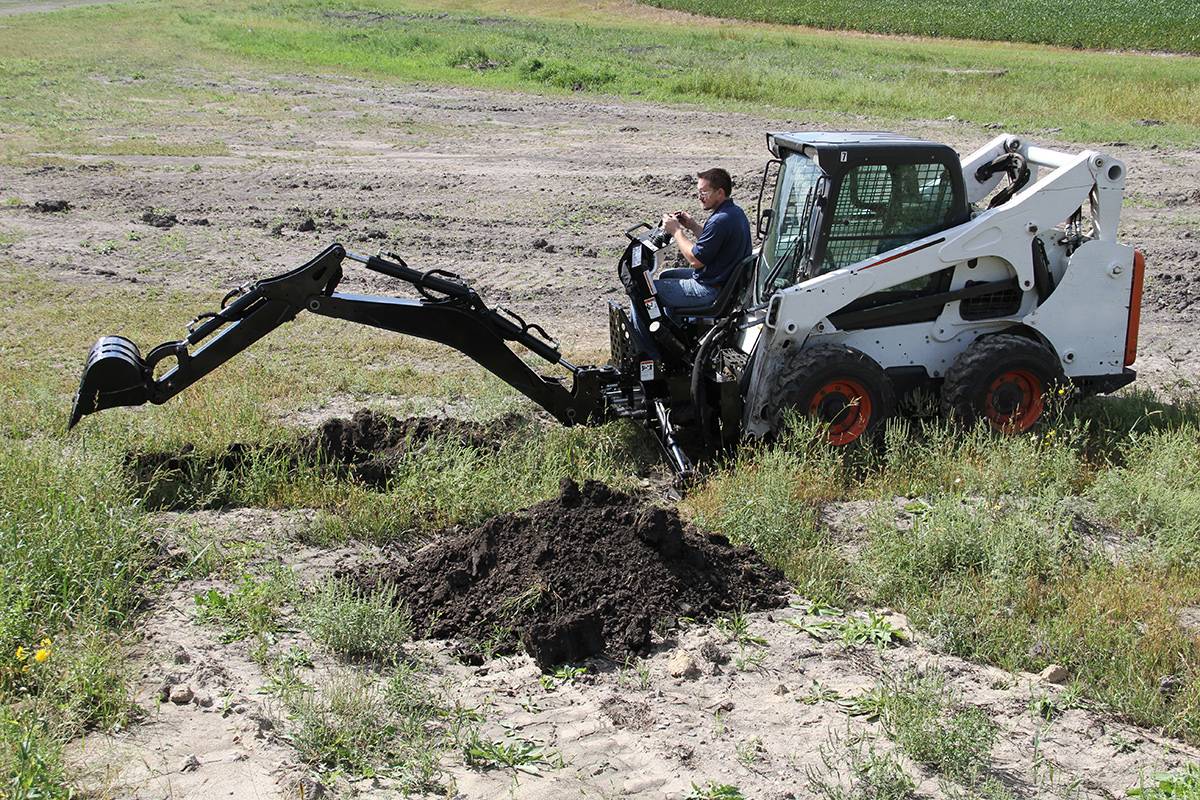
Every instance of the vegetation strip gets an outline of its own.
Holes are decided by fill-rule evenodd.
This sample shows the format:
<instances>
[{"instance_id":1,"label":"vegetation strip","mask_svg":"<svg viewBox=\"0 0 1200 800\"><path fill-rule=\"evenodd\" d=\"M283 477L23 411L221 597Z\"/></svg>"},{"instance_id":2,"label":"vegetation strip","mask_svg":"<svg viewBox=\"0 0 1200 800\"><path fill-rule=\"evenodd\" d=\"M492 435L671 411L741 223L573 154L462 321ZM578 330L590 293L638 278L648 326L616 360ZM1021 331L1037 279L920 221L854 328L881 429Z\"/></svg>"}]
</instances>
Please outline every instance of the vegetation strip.
<instances>
[{"instance_id":1,"label":"vegetation strip","mask_svg":"<svg viewBox=\"0 0 1200 800\"><path fill-rule=\"evenodd\" d=\"M1200 140L1200 59L1091 52L1068 52L1030 46L844 37L826 33L734 25L670 27L599 11L580 23L576 4L493 17L497 4L484 0L460 4L464 11L446 12L429 3L368 3L338 10L312 0L253 6L179 0L150 7L116 4L14 18L0 32L0 74L13 100L0 109L0 120L12 133L3 145L9 156L47 149L69 152L169 153L176 143L124 135L117 142L88 139L79 126L120 120L136 131L157 108L131 99L187 97L179 119L202 121L205 108L270 101L266 98L245 98L218 87L179 81L174 53L187 50L190 64L226 74L232 70L267 69L361 74L380 79L542 92L614 94L654 102L679 102L778 114L848 112L890 121L952 118L1024 132L1051 130L1070 140L1194 144ZM1063 92L1063 86L1089 86L1089 91ZM72 103L87 87L88 104ZM211 142L196 154L215 152Z\"/></svg>"},{"instance_id":2,"label":"vegetation strip","mask_svg":"<svg viewBox=\"0 0 1200 800\"><path fill-rule=\"evenodd\" d=\"M942 0L711 0L639 0L649 5L711 16L839 30L852 30L876 33L1051 44L1075 48L1163 51L1200 54L1200 9L1188 0L1168 0L1149 4L1136 0L1070 0L1050 6L1040 0L975 0L969 3L949 3Z\"/></svg>"}]
</instances>

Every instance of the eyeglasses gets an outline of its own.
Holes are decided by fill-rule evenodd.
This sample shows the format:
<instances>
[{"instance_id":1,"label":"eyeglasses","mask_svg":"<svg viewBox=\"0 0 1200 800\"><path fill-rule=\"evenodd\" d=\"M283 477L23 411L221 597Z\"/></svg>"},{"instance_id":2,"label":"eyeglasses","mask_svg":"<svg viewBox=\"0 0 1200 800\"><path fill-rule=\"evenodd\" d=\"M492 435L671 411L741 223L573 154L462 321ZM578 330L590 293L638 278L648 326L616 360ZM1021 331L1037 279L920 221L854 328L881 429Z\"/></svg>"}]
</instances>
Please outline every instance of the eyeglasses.
<instances>
[{"instance_id":1,"label":"eyeglasses","mask_svg":"<svg viewBox=\"0 0 1200 800\"><path fill-rule=\"evenodd\" d=\"M707 197L711 195L715 190L711 189L706 190L702 189L698 189L697 192L698 196L703 197Z\"/></svg>"}]
</instances>

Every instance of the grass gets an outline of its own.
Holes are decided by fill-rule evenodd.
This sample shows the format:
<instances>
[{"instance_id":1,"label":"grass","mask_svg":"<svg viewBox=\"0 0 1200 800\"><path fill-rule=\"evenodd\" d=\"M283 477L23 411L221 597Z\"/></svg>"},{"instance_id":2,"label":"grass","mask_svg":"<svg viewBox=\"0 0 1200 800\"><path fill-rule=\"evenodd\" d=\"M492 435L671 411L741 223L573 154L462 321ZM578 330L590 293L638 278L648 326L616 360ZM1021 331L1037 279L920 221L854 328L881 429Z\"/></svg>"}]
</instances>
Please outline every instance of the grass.
<instances>
[{"instance_id":1,"label":"grass","mask_svg":"<svg viewBox=\"0 0 1200 800\"><path fill-rule=\"evenodd\" d=\"M392 587L373 594L364 594L343 580L331 579L320 586L305 605L302 615L306 628L315 640L335 653L354 659L370 659L394 663L404 656L403 645L411 639L412 631L411 617L398 600L396 587Z\"/></svg>"},{"instance_id":2,"label":"grass","mask_svg":"<svg viewBox=\"0 0 1200 800\"><path fill-rule=\"evenodd\" d=\"M806 786L819 800L908 800L915 797L915 781L893 755L875 748L875 744L862 735L852 735L841 737L831 734L829 742L820 748L822 768L806 768Z\"/></svg>"},{"instance_id":3,"label":"grass","mask_svg":"<svg viewBox=\"0 0 1200 800\"><path fill-rule=\"evenodd\" d=\"M959 708L953 694L947 689L944 676L933 671L922 675L908 671L883 687L881 722L886 733L911 759L964 786L972 787L981 782L990 764L991 752L997 737L996 727L983 711L977 708Z\"/></svg>"},{"instance_id":4,"label":"grass","mask_svg":"<svg viewBox=\"0 0 1200 800\"><path fill-rule=\"evenodd\" d=\"M650 12L644 18L618 5L533 3L515 15L497 0L465 2L269 3L254 5L175 0L151 6L117 4L12 18L0 35L6 55L0 62L0 79L11 88L0 121L10 131L0 155L11 161L33 152L148 153L183 157L220 154L223 146L200 134L217 113L232 121L287 119L290 112L284 99L225 90L234 75L261 71L356 74L387 82L402 81L554 93L594 93L774 114L851 113L892 122L953 117L979 124L999 123L1019 133L1061 128L1058 136L1072 140L1196 144L1200 65L1195 60L1094 52L1070 52L1033 46L865 38L742 24L669 26ZM199 67L220 76L214 87L188 78L185 71ZM1063 86L1091 86L1089 92L1063 92ZM499 17L505 24L479 24ZM1162 125L1139 125L1146 118Z\"/></svg>"},{"instance_id":5,"label":"grass","mask_svg":"<svg viewBox=\"0 0 1200 800\"><path fill-rule=\"evenodd\" d=\"M893 427L882 452L831 460L803 422L777 448L745 450L686 500L698 521L757 547L820 605L890 606L905 613L925 642L944 652L1013 669L1038 671L1051 662L1065 666L1079 694L1140 724L1158 726L1192 741L1200 731L1200 645L1180 623L1177 611L1200 603L1200 577L1189 554L1196 528L1190 510L1195 482L1196 411L1189 397L1172 406L1142 395L1083 405L1036 437L1000 438L978 429L964 434L937 425ZM856 542L834 541L834 531L816 523L822 508L850 500L868 500L875 509ZM842 629L835 620L796 621L797 626L823 638ZM1104 532L1111 524L1137 532L1110 553ZM895 497L907 498L897 514ZM1164 681L1177 689L1161 692Z\"/></svg>"},{"instance_id":6,"label":"grass","mask_svg":"<svg viewBox=\"0 0 1200 800\"><path fill-rule=\"evenodd\" d=\"M1200 53L1200 18L1195 5L1187 0L1167 0L1150 4L1127 0L1107 0L1100 2L1073 0L1057 4L1051 9L1036 0L977 0L968 4L931 0L901 3L896 0L868 0L862 3L845 0L673 0L641 0L650 5L712 16L840 30L856 30L876 33L1040 43L1078 48L1127 49ZM1120 25L1113 25L1114 18L1127 21Z\"/></svg>"}]
</instances>

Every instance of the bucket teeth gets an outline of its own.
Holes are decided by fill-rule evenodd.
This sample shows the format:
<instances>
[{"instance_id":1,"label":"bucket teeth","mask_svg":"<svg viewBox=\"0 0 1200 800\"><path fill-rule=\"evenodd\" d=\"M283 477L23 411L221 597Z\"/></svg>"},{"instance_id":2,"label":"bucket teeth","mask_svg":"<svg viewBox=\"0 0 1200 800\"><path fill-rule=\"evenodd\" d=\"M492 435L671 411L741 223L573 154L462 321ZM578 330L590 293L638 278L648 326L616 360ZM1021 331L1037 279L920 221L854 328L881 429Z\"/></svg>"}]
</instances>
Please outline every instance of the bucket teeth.
<instances>
[{"instance_id":1,"label":"bucket teeth","mask_svg":"<svg viewBox=\"0 0 1200 800\"><path fill-rule=\"evenodd\" d=\"M141 405L149 400L149 378L146 365L136 345L128 339L120 336L106 336L99 339L90 350L74 402L68 427L72 427L84 416L110 407Z\"/></svg>"}]
</instances>

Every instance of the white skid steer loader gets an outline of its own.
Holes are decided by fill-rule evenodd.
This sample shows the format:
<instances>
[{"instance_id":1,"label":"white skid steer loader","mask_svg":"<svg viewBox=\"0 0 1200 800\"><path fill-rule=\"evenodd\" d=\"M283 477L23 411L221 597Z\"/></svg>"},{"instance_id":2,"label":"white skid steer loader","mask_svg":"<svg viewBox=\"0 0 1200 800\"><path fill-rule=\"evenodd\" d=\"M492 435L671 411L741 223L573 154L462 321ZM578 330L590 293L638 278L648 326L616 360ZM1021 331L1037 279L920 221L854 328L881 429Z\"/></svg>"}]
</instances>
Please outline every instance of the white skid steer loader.
<instances>
[{"instance_id":1,"label":"white skid steer loader","mask_svg":"<svg viewBox=\"0 0 1200 800\"><path fill-rule=\"evenodd\" d=\"M670 238L645 222L631 227L616 270L630 301L609 304L611 359L605 366L572 365L544 329L501 307L489 307L466 281L443 270L419 271L394 254L358 256L335 243L302 267L239 287L226 295L219 310L197 316L182 339L159 344L145 355L125 336L102 336L89 353L69 424L104 408L165 402L303 310L436 341L463 352L567 424L597 424L619 417L636 419L656 436L669 462L682 476L691 472L693 459L778 431L787 408L814 415L827 424L829 442L842 446L873 437L891 414L916 406L913 398L938 398L941 413L966 421L984 420L999 431L1022 432L1038 424L1051 390L1082 394L1113 391L1133 381L1144 265L1140 254L1116 241L1125 177L1125 164L1099 152L1063 153L1002 135L962 161L950 147L884 132L769 133L770 160L764 172L757 219L761 246L735 270L716 298L702 306L662 310L652 275L663 262ZM403 298L337 293L345 258L411 286L419 297ZM570 374L571 380L539 374L509 345L514 344Z\"/></svg>"}]
</instances>

